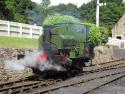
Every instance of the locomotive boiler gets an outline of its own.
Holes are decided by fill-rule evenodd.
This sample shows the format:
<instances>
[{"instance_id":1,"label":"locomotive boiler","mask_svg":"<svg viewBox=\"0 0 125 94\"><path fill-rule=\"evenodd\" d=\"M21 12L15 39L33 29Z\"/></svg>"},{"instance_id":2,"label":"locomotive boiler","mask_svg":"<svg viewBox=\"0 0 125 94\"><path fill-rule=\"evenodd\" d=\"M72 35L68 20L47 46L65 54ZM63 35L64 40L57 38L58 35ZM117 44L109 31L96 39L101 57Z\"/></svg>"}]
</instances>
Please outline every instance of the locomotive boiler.
<instances>
[{"instance_id":1,"label":"locomotive boiler","mask_svg":"<svg viewBox=\"0 0 125 94\"><path fill-rule=\"evenodd\" d=\"M44 30L42 35L40 36L39 41L39 51L44 51L44 54L40 56L42 62L43 61L48 61L50 63L54 66L56 65L60 66L68 72L70 71L70 72L74 70L81 71L82 71L82 68L86 65L84 64L93 58L93 45L88 41L88 37L90 30L90 26L84 24L70 23L58 23L60 24L49 25L45 25L43 28ZM40 70L37 68L33 68L33 72L38 73Z\"/></svg>"}]
</instances>

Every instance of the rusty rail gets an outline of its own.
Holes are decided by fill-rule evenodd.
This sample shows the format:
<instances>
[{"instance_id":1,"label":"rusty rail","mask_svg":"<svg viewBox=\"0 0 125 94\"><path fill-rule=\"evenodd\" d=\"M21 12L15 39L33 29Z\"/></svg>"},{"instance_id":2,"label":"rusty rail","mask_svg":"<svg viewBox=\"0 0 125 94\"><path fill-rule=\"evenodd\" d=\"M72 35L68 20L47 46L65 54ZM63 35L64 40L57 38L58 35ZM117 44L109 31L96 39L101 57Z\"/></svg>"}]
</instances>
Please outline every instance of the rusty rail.
<instances>
[{"instance_id":1,"label":"rusty rail","mask_svg":"<svg viewBox=\"0 0 125 94\"><path fill-rule=\"evenodd\" d=\"M12 94L23 93L21 92L25 93L31 90L36 88L45 87L49 85L51 85L57 82L60 82L62 80L60 79L55 79L57 80L51 79L47 79L49 80L43 79L39 79L38 76L33 76L35 75L31 76L21 80L22 79L18 80L15 80L7 82L0 83L0 93L5 94L3 93L7 94L5 93L9 94L8 93Z\"/></svg>"}]
</instances>

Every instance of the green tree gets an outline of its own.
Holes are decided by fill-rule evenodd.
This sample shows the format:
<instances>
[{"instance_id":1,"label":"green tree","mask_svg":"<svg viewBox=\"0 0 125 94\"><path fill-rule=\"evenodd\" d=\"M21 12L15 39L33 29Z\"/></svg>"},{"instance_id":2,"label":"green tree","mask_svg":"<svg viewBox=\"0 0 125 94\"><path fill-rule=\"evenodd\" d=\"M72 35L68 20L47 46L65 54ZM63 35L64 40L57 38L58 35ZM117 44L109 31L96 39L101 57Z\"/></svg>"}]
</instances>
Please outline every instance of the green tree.
<instances>
[{"instance_id":1,"label":"green tree","mask_svg":"<svg viewBox=\"0 0 125 94\"><path fill-rule=\"evenodd\" d=\"M109 35L109 30L105 27L100 27L99 30L100 28L101 37L101 41L102 43L106 43Z\"/></svg>"},{"instance_id":2,"label":"green tree","mask_svg":"<svg viewBox=\"0 0 125 94\"><path fill-rule=\"evenodd\" d=\"M76 18L80 18L81 17L80 14L79 10L76 5L70 3L66 5L64 4L60 4L56 6L52 6L51 9L52 11L53 9L52 14L53 15L68 15L72 16Z\"/></svg>"},{"instance_id":3,"label":"green tree","mask_svg":"<svg viewBox=\"0 0 125 94\"><path fill-rule=\"evenodd\" d=\"M6 6L5 1L0 1L0 19L6 19L8 12L8 11L5 6Z\"/></svg>"},{"instance_id":4,"label":"green tree","mask_svg":"<svg viewBox=\"0 0 125 94\"><path fill-rule=\"evenodd\" d=\"M100 9L101 10L100 13L100 25L103 26L107 27L107 28L111 31L112 27L115 25L115 24L125 12L125 4L120 4L120 5L116 3L112 3L114 2L110 3L109 3L105 6ZM110 31L110 33L111 35L111 33Z\"/></svg>"},{"instance_id":5,"label":"green tree","mask_svg":"<svg viewBox=\"0 0 125 94\"><path fill-rule=\"evenodd\" d=\"M80 20L71 16L65 15L61 15L63 16L57 15L59 16L50 16L45 19L43 23L45 25L52 25L62 23L80 23Z\"/></svg>"},{"instance_id":6,"label":"green tree","mask_svg":"<svg viewBox=\"0 0 125 94\"><path fill-rule=\"evenodd\" d=\"M13 0L4 0L6 1L3 0L1 1L0 2L0 19L7 20L14 20L14 11L15 9Z\"/></svg>"},{"instance_id":7,"label":"green tree","mask_svg":"<svg viewBox=\"0 0 125 94\"><path fill-rule=\"evenodd\" d=\"M50 0L41 0L41 3L36 6L34 10L41 18L41 24L42 24L45 18L48 17L48 16L50 12L49 6L50 4Z\"/></svg>"},{"instance_id":8,"label":"green tree","mask_svg":"<svg viewBox=\"0 0 125 94\"><path fill-rule=\"evenodd\" d=\"M107 2L108 4L109 2L112 3L113 2L121 4L123 0L100 0L101 3Z\"/></svg>"},{"instance_id":9,"label":"green tree","mask_svg":"<svg viewBox=\"0 0 125 94\"><path fill-rule=\"evenodd\" d=\"M95 16L96 8L96 0L91 1L93 2L88 2L87 4L83 4L79 9L80 13L82 18L81 19L82 21L87 22L94 23L95 25L95 20L96 14Z\"/></svg>"},{"instance_id":10,"label":"green tree","mask_svg":"<svg viewBox=\"0 0 125 94\"><path fill-rule=\"evenodd\" d=\"M100 31L98 27L95 26L97 25L92 24L90 25L91 29L90 27L89 37L88 37L90 42L94 44L94 46L98 45L102 42L101 35Z\"/></svg>"},{"instance_id":11,"label":"green tree","mask_svg":"<svg viewBox=\"0 0 125 94\"><path fill-rule=\"evenodd\" d=\"M15 4L14 0L5 0L6 8L8 11L8 18L6 19L10 20L14 20L14 14L16 10Z\"/></svg>"},{"instance_id":12,"label":"green tree","mask_svg":"<svg viewBox=\"0 0 125 94\"><path fill-rule=\"evenodd\" d=\"M105 6L100 7L100 26L102 26L108 28L110 36L111 34L111 30L112 28L115 24L125 12L125 4L123 4L121 0L101 0L101 2L105 2L108 4ZM86 4L83 4L80 8L79 7L80 11L82 17L82 20L85 22L90 22L95 24L96 20L96 0L93 0L93 1Z\"/></svg>"},{"instance_id":13,"label":"green tree","mask_svg":"<svg viewBox=\"0 0 125 94\"><path fill-rule=\"evenodd\" d=\"M30 0L4 0L0 1L0 18L4 20L16 21L17 22L29 23L29 19L28 19L26 11L27 9L32 10L35 5L35 3L34 3Z\"/></svg>"},{"instance_id":14,"label":"green tree","mask_svg":"<svg viewBox=\"0 0 125 94\"><path fill-rule=\"evenodd\" d=\"M34 6L35 8L35 3L31 2L31 0L14 0L16 9L15 14L15 19L14 20L18 22L29 23L28 15L26 11L26 10L30 9L28 10L33 10ZM27 2L28 2L28 3L27 4Z\"/></svg>"}]
</instances>

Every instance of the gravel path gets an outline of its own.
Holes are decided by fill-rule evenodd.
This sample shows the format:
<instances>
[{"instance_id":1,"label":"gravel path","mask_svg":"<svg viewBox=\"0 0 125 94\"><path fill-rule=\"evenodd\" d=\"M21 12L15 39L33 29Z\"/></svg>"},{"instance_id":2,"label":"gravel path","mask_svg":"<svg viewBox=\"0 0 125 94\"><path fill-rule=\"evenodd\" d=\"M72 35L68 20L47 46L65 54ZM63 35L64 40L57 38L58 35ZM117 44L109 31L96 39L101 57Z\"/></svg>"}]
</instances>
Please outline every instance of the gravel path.
<instances>
[{"instance_id":1,"label":"gravel path","mask_svg":"<svg viewBox=\"0 0 125 94\"><path fill-rule=\"evenodd\" d=\"M122 78L114 82L104 86L93 91L87 94L125 94L125 77Z\"/></svg>"}]
</instances>

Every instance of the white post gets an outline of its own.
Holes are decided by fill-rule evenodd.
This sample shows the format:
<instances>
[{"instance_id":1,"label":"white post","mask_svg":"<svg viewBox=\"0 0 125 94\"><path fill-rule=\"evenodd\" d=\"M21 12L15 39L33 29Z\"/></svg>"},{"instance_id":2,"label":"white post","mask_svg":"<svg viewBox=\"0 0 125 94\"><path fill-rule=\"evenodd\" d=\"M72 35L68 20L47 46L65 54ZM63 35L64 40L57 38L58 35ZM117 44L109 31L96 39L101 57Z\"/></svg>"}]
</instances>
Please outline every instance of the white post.
<instances>
[{"instance_id":1,"label":"white post","mask_svg":"<svg viewBox=\"0 0 125 94\"><path fill-rule=\"evenodd\" d=\"M10 36L10 22L8 20L8 36Z\"/></svg>"},{"instance_id":2,"label":"white post","mask_svg":"<svg viewBox=\"0 0 125 94\"><path fill-rule=\"evenodd\" d=\"M99 0L97 0L96 11L96 26L100 27L99 26L99 7L107 4L105 3L99 3Z\"/></svg>"},{"instance_id":3,"label":"white post","mask_svg":"<svg viewBox=\"0 0 125 94\"><path fill-rule=\"evenodd\" d=\"M30 27L30 38L32 38L33 32L32 31L32 27Z\"/></svg>"},{"instance_id":4,"label":"white post","mask_svg":"<svg viewBox=\"0 0 125 94\"><path fill-rule=\"evenodd\" d=\"M40 36L43 32L43 28L40 28Z\"/></svg>"},{"instance_id":5,"label":"white post","mask_svg":"<svg viewBox=\"0 0 125 94\"><path fill-rule=\"evenodd\" d=\"M22 24L20 22L20 28L19 33L20 31L20 37L22 37Z\"/></svg>"},{"instance_id":6,"label":"white post","mask_svg":"<svg viewBox=\"0 0 125 94\"><path fill-rule=\"evenodd\" d=\"M97 0L96 13L96 26L99 26L99 0Z\"/></svg>"}]
</instances>

